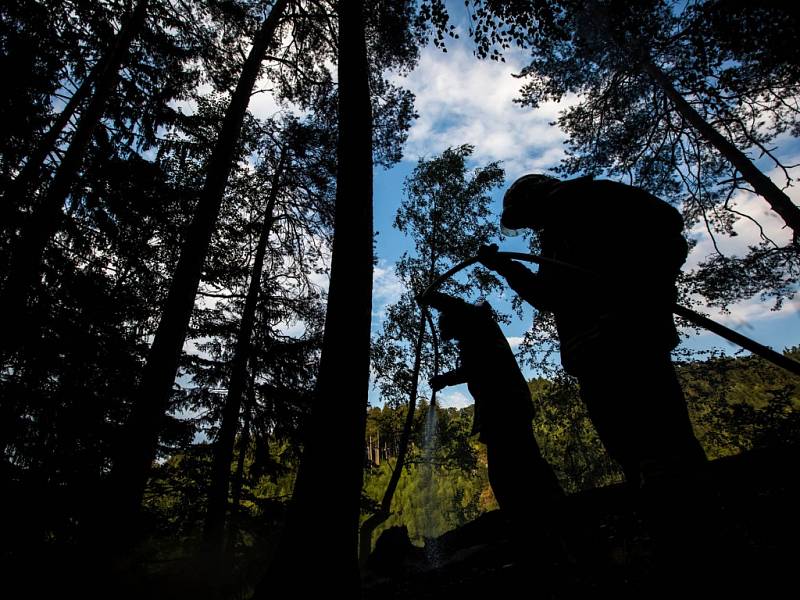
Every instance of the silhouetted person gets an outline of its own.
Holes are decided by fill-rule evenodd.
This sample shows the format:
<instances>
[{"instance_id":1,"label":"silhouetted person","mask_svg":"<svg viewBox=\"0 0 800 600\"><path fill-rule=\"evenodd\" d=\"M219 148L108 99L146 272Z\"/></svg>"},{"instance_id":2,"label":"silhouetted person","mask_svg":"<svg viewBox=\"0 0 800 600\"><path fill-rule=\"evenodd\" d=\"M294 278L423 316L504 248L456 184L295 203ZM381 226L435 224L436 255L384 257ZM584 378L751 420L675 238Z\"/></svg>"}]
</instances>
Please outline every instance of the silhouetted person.
<instances>
[{"instance_id":1,"label":"silhouetted person","mask_svg":"<svg viewBox=\"0 0 800 600\"><path fill-rule=\"evenodd\" d=\"M655 544L657 587L673 592L695 577L704 579L716 529L712 522L715 512L700 474L707 457L694 435L683 394L669 355L679 341L671 310L677 298L676 279L689 250L682 235L683 221L677 210L645 191L620 183L586 177L564 181L542 175L527 175L514 182L505 195L501 224L507 233L526 227L537 231L542 256L575 266L577 270L543 263L535 274L517 262L497 256L497 246L482 247L479 257L484 265L500 274L519 295L537 309L553 312L560 342L562 367L578 379L581 395L605 448L622 467L628 482L638 491L639 505Z\"/></svg>"},{"instance_id":2,"label":"silhouetted person","mask_svg":"<svg viewBox=\"0 0 800 600\"><path fill-rule=\"evenodd\" d=\"M555 316L563 368L579 380L581 397L608 452L622 467L627 480L636 486L643 479L688 472L705 462L705 455L693 432L682 391L669 356L679 341L671 310L677 296L675 282L689 249L682 235L683 222L680 213L662 200L638 188L611 181L585 177L564 181L542 175L527 175L514 182L505 195L501 225L507 231L531 228L538 233L542 256L571 264L598 277L544 263L535 274L519 263L496 256L496 246L481 248L481 263L500 274L521 297L539 310L551 311Z\"/></svg>"},{"instance_id":3,"label":"silhouetted person","mask_svg":"<svg viewBox=\"0 0 800 600\"><path fill-rule=\"evenodd\" d=\"M554 473L542 456L532 431L533 407L529 388L504 335L494 318L490 305L486 301L474 305L445 294L434 292L420 300L440 311L439 327L442 338L457 340L459 348L458 367L452 371L434 376L430 381L431 387L437 391L445 387L465 383L476 402L472 434L479 433L479 441L486 444L489 481L500 508L515 525L540 523L552 517L553 503L564 495Z\"/></svg>"}]
</instances>

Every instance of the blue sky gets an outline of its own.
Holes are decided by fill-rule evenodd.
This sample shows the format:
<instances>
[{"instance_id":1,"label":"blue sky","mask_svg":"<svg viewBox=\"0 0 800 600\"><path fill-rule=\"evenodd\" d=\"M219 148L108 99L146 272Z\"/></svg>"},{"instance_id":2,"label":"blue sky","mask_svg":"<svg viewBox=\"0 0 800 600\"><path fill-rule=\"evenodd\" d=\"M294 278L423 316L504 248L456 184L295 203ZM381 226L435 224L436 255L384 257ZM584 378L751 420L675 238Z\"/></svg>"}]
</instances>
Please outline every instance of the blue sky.
<instances>
[{"instance_id":1,"label":"blue sky","mask_svg":"<svg viewBox=\"0 0 800 600\"><path fill-rule=\"evenodd\" d=\"M514 105L522 81L511 76L525 66L525 56L519 51L508 51L505 63L475 59L471 42L462 30L467 16L462 3L447 3L461 35L459 40L447 39L447 54L431 46L422 49L418 67L406 77L395 76L396 82L415 93L418 118L414 123L404 148L404 160L389 170L376 169L374 176L374 201L378 264L375 273L373 304L373 329L377 331L386 306L396 300L402 290L392 271L394 263L409 245L400 233L392 228L393 219L402 197L403 180L413 169L419 157L431 157L450 147L468 143L475 146L471 167L480 166L492 161L501 161L506 173L506 184L494 193L493 213L499 218L502 194L514 179L528 172L544 172L558 164L563 155L564 134L551 124L563 108L578 99L569 96L562 104L546 103L534 110ZM800 343L800 300L787 301L779 312L757 297L732 305L725 313L712 309L706 311L710 317L778 350ZM762 198L741 192L734 201L737 210L758 219L775 242L786 243L790 235ZM745 218L735 224L736 238L717 238L718 245L728 254L741 254L758 240L758 229ZM692 332L684 343L691 349L716 349L730 354L738 349L713 334ZM712 242L701 226L686 233L698 241L684 268L689 270L713 252ZM800 140L787 137L777 141L777 155L786 164L800 164ZM269 93L253 95L250 109L257 117L268 117L280 110ZM523 318L502 327L513 347L530 325L532 313L530 309ZM461 406L471 402L465 388L449 388L439 397L443 405ZM786 183L773 166L762 160L757 163L780 187ZM509 250L525 250L520 239L509 239L500 246ZM793 187L786 190L795 203L800 203L800 187ZM381 404L377 394L373 389L369 400L374 404ZM800 167L789 171L794 178L800 177ZM502 306L503 301L489 297L494 304ZM523 369L527 376L536 375L531 370ZM318 284L326 286L324 277Z\"/></svg>"},{"instance_id":2,"label":"blue sky","mask_svg":"<svg viewBox=\"0 0 800 600\"><path fill-rule=\"evenodd\" d=\"M551 124L563 105L548 103L536 110L522 108L512 102L518 93L521 81L512 77L524 64L524 56L516 52L506 56L506 63L476 60L466 35L459 40L449 40L446 54L432 47L423 48L419 66L408 76L397 80L416 94L416 109L420 116L410 130L403 161L390 170L376 170L374 192L378 263L375 276L374 326L379 327L383 309L403 291L392 273L393 264L408 246L402 235L390 226L402 197L403 179L411 172L419 157L430 157L449 147L467 143L475 145L472 167L500 159L506 171L506 184L494 193L494 211L499 219L502 193L515 178L529 172L541 172L555 166L563 154L564 134ZM729 307L727 314L708 309L709 316L761 342L779 350L800 343L800 301L787 302L781 311L772 311L769 303L754 298ZM788 234L761 198L740 194L737 209L760 219L776 241L788 241ZM725 252L740 253L757 240L758 232L751 223L742 219L736 224L736 238L717 240ZM685 344L692 349L716 348L728 353L738 350L714 334L692 334ZM712 251L711 241L703 229L697 228L688 233L699 242L687 261L687 268L694 266ZM471 401L463 387L447 389L441 398L443 405L460 406ZM513 346L531 323L529 312L523 320L515 320L503 329ZM790 164L800 163L800 144L795 140L786 140L777 153ZM511 239L502 244L503 249L523 250L519 241ZM797 187L787 190L796 203L800 198ZM370 395L371 402L379 404L379 399L374 391ZM792 175L800 176L799 168ZM535 374L526 369L528 377Z\"/></svg>"}]
</instances>

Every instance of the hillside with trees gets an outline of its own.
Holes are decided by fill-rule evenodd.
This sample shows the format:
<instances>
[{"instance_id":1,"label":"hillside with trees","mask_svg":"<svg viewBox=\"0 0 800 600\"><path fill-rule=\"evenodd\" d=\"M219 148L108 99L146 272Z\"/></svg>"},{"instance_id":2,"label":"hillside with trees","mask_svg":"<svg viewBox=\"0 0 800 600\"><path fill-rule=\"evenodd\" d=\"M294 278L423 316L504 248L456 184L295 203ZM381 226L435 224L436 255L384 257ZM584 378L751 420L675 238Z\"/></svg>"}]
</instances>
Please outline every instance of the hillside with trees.
<instances>
[{"instance_id":1,"label":"hillside with trees","mask_svg":"<svg viewBox=\"0 0 800 600\"><path fill-rule=\"evenodd\" d=\"M374 531L375 538L390 527L405 526L412 543L418 547L497 509L487 477L485 446L470 435L474 408L438 408L436 445L432 452L425 447L425 423L429 405L423 398L415 414L410 448L392 506L392 515ZM707 453L713 458L737 455L752 450L779 450L795 443L800 433L800 383L759 358L721 358L681 364L678 370L689 395L692 420ZM145 493L144 507L149 535L138 551L142 590L158 594L201 592L208 582L196 572L196 549L202 541L208 505L208 493L213 483L213 447L207 443L190 445L165 459L156 469ZM256 582L262 570L261 557L274 549L290 500L300 456L298 442L282 433L250 436L244 432L238 436L232 472L236 486L230 509L235 528L228 541L232 588L247 588ZM552 380L534 379L529 383L537 415L532 425L542 450L568 492L575 494L613 485L622 481L621 472L605 452L578 397L574 382L564 376ZM388 406L369 408L364 446L364 486L361 502L362 522L376 509L397 463L397 451L405 419L405 409ZM715 375L721 378L710 395L705 387ZM786 353L798 357L798 348ZM697 396L698 389L709 395Z\"/></svg>"}]
</instances>

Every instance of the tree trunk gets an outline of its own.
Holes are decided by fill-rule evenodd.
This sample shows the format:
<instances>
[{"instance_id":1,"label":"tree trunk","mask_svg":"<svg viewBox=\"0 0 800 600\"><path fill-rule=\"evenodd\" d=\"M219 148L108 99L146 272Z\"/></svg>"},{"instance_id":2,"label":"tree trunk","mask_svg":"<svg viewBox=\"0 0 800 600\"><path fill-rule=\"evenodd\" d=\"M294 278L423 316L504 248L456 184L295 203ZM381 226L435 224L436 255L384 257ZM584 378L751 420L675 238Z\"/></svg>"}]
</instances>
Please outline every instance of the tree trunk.
<instances>
[{"instance_id":1,"label":"tree trunk","mask_svg":"<svg viewBox=\"0 0 800 600\"><path fill-rule=\"evenodd\" d=\"M318 593L320 581L324 582L327 596L354 598L360 595L357 552L360 500L363 478L367 399L369 386L373 253L372 202L372 124L368 69L362 3L355 0L341 0L337 6L339 24L338 53L339 107L339 132L337 152L337 183L332 261L325 329L314 403L306 430L304 449L285 529L274 558L254 597L310 597Z\"/></svg>"},{"instance_id":2,"label":"tree trunk","mask_svg":"<svg viewBox=\"0 0 800 600\"><path fill-rule=\"evenodd\" d=\"M251 416L256 404L255 393L255 381L256 363L255 358L251 356L250 363L250 375L247 393L247 402L244 408L244 414L242 428L242 432L240 436L236 470L232 481L230 518L223 559L219 562L225 565L227 572L232 572L235 561L235 552L236 540L240 523L239 513L243 486L246 454L250 444L250 428Z\"/></svg>"},{"instance_id":3,"label":"tree trunk","mask_svg":"<svg viewBox=\"0 0 800 600\"><path fill-rule=\"evenodd\" d=\"M13 247L8 276L3 292L5 312L23 317L31 289L40 273L45 249L51 238L61 227L63 216L63 206L73 186L94 132L101 119L117 81L120 70L129 53L131 43L144 27L149 0L139 0L117 36L96 77L92 97L80 117L67 149L42 200L35 206L31 215L23 224L19 239ZM12 330L7 343L11 350L20 344L25 333L24 317ZM34 177L39 171L41 166L32 162L26 177ZM15 182L15 187L23 193L31 181ZM57 139L59 131L51 129L52 137L53 144ZM42 162L52 148L43 148ZM38 155L31 158L38 162Z\"/></svg>"},{"instance_id":4,"label":"tree trunk","mask_svg":"<svg viewBox=\"0 0 800 600\"><path fill-rule=\"evenodd\" d=\"M611 17L597 2L590 2L587 7L592 19L593 26L603 29L607 38L623 52L630 56L632 60L638 60L640 67L662 90L671 101L676 111L710 144L735 167L752 186L756 193L765 198L772 208L793 231L795 240L800 236L800 210L783 191L752 163L749 158L719 132L699 114L675 88L671 80L649 57L646 50L647 46L646 40L632 48L629 42L625 45L614 36L610 27Z\"/></svg>"},{"instance_id":5,"label":"tree trunk","mask_svg":"<svg viewBox=\"0 0 800 600\"><path fill-rule=\"evenodd\" d=\"M227 508L230 472L236 433L238 426L242 396L247 384L247 363L250 355L252 333L255 321L257 303L261 288L261 281L267 245L274 220L273 215L283 168L284 150L272 178L270 193L264 212L262 224L234 353L231 363L227 395L223 409L221 427L215 444L211 486L208 497L208 506L203 535L203 543L210 554L216 555L223 550L225 516Z\"/></svg>"},{"instance_id":6,"label":"tree trunk","mask_svg":"<svg viewBox=\"0 0 800 600\"><path fill-rule=\"evenodd\" d=\"M56 117L53 123L37 145L26 161L13 183L13 197L21 202L27 195L38 178L48 155L55 149L59 137L80 105L89 94L92 83L104 73L105 61L99 61L88 75L81 83L62 110Z\"/></svg>"},{"instance_id":7,"label":"tree trunk","mask_svg":"<svg viewBox=\"0 0 800 600\"><path fill-rule=\"evenodd\" d=\"M424 315L421 315L415 348L415 355L412 374L407 413L401 437L396 463L383 497L379 511L367 518L360 528L359 562L363 568L371 551L372 534L377 527L389 518L391 511L391 503L402 473L407 454L412 431L416 406L418 384L421 365L421 361L426 325Z\"/></svg>"},{"instance_id":8,"label":"tree trunk","mask_svg":"<svg viewBox=\"0 0 800 600\"><path fill-rule=\"evenodd\" d=\"M642 64L642 68L656 83L671 100L675 108L700 134L708 142L715 148L742 174L743 178L751 184L756 193L764 197L771 207L793 231L795 238L800 237L800 210L783 191L752 163L748 157L716 130L697 112L675 88L671 81L662 70L650 61L646 59Z\"/></svg>"},{"instance_id":9,"label":"tree trunk","mask_svg":"<svg viewBox=\"0 0 800 600\"><path fill-rule=\"evenodd\" d=\"M258 77L261 64L288 0L277 0L256 36L225 115L221 130L206 170L206 179L193 220L188 229L155 337L150 349L125 432L123 445L111 472L111 484L116 508L124 526L136 521L145 485L155 453L159 433L164 415L167 411L181 353L210 240L214 230L224 191L234 158L237 144L252 92Z\"/></svg>"}]
</instances>

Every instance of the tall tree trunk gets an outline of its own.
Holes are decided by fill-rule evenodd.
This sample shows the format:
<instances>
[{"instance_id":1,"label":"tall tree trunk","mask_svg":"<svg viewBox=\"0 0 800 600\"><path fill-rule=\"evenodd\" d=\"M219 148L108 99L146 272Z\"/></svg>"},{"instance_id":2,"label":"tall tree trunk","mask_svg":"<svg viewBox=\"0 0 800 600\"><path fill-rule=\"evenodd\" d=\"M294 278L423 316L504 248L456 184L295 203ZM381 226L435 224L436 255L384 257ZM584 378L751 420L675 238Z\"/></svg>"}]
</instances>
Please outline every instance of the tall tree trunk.
<instances>
[{"instance_id":1,"label":"tall tree trunk","mask_svg":"<svg viewBox=\"0 0 800 600\"><path fill-rule=\"evenodd\" d=\"M309 597L317 593L319 582L323 581L330 596L356 597L360 594L357 553L360 500L363 478L367 399L369 383L373 256L372 197L372 123L368 67L362 1L340 0L337 7L339 26L338 51L339 110L338 166L333 251L326 320L314 405L307 425L303 455L283 536L265 577L257 589L255 597Z\"/></svg>"},{"instance_id":2,"label":"tall tree trunk","mask_svg":"<svg viewBox=\"0 0 800 600\"><path fill-rule=\"evenodd\" d=\"M425 316L421 314L419 327L415 347L415 356L412 371L407 412L396 461L394 469L382 499L380 509L364 521L360 529L359 561L361 565L365 565L371 551L372 534L377 527L388 519L391 513L391 503L402 473L408 451L415 413L422 353L426 326Z\"/></svg>"},{"instance_id":3,"label":"tall tree trunk","mask_svg":"<svg viewBox=\"0 0 800 600\"><path fill-rule=\"evenodd\" d=\"M250 425L251 415L255 405L254 377L255 367L251 359L251 369L253 373L250 378L250 384L248 388L248 401L244 410L242 432L240 436L236 470L233 477L231 488L231 516L225 548L226 563L231 563L234 555L237 532L239 525L239 514L243 485L246 454L250 443Z\"/></svg>"},{"instance_id":4,"label":"tall tree trunk","mask_svg":"<svg viewBox=\"0 0 800 600\"><path fill-rule=\"evenodd\" d=\"M794 232L794 239L800 238L800 210L782 190L776 185L741 151L720 133L697 112L674 86L670 79L650 58L647 50L648 46L646 39L632 46L630 41L622 42L613 34L612 19L608 12L596 0L588 3L586 8L591 16L592 26L603 29L606 38L634 61L638 61L640 67L662 90L670 100L676 111L710 144L735 167L752 186L756 193L765 198L772 208Z\"/></svg>"},{"instance_id":5,"label":"tall tree trunk","mask_svg":"<svg viewBox=\"0 0 800 600\"><path fill-rule=\"evenodd\" d=\"M37 181L48 155L55 149L59 137L66 127L70 120L91 90L92 83L106 73L106 61L100 60L75 91L63 109L58 113L51 126L41 139L34 150L29 156L13 183L14 186L12 200L22 201Z\"/></svg>"},{"instance_id":6,"label":"tall tree trunk","mask_svg":"<svg viewBox=\"0 0 800 600\"><path fill-rule=\"evenodd\" d=\"M225 516L227 508L231 461L239 419L242 396L247 384L247 364L251 351L251 341L255 318L267 245L274 220L273 215L283 168L285 150L282 150L278 165L272 177L269 197L264 211L262 224L233 356L231 363L227 395L223 409L221 427L215 444L211 486L208 497L208 506L203 535L203 543L210 554L218 555L223 550Z\"/></svg>"},{"instance_id":7,"label":"tall tree trunk","mask_svg":"<svg viewBox=\"0 0 800 600\"><path fill-rule=\"evenodd\" d=\"M800 237L800 210L782 190L759 169L755 166L749 158L727 139L722 135L697 112L675 88L672 82L661 69L649 60L644 60L641 67L664 92L670 99L675 108L700 134L708 142L715 148L742 174L743 178L751 184L756 193L764 197L771 207L793 231L795 238Z\"/></svg>"},{"instance_id":8,"label":"tall tree trunk","mask_svg":"<svg viewBox=\"0 0 800 600\"><path fill-rule=\"evenodd\" d=\"M3 303L6 314L14 314L23 317L31 289L40 273L45 249L51 238L61 227L64 203L72 188L93 134L101 119L119 76L119 72L129 54L131 43L144 27L148 7L150 0L139 0L121 28L95 79L93 95L80 117L67 149L44 196L33 209L33 213L23 224L19 239L13 247L8 276L3 291ZM25 333L25 318L13 326L6 342L7 347L15 350ZM30 171L24 177L34 177L39 171L41 166L31 162ZM18 190L24 191L31 182L23 180L14 184ZM42 162L51 148L41 148L44 152L41 157ZM51 131L54 144L60 132ZM31 157L38 161L40 157Z\"/></svg>"},{"instance_id":9,"label":"tall tree trunk","mask_svg":"<svg viewBox=\"0 0 800 600\"><path fill-rule=\"evenodd\" d=\"M111 490L122 525L135 523L146 482L155 453L160 428L167 410L179 360L208 248L215 226L227 180L231 170L239 137L249 101L260 71L260 65L271 42L288 0L276 0L270 13L257 33L225 115L220 133L206 169L206 179L193 220L187 232L154 340L150 349L125 432L124 441L111 472Z\"/></svg>"}]
</instances>

